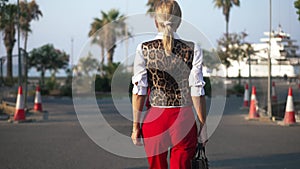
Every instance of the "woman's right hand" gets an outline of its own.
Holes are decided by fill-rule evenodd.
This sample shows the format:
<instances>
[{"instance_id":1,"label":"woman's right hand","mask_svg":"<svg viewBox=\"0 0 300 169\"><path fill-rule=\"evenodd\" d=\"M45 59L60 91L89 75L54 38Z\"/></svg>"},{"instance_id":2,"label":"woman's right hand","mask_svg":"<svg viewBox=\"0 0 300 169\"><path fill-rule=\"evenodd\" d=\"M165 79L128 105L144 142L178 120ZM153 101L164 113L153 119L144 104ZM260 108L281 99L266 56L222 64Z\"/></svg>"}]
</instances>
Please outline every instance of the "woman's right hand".
<instances>
[{"instance_id":1,"label":"woman's right hand","mask_svg":"<svg viewBox=\"0 0 300 169\"><path fill-rule=\"evenodd\" d=\"M131 138L132 140L134 145L141 146L143 145L142 142L141 132L140 129L135 129L132 131Z\"/></svg>"},{"instance_id":2,"label":"woman's right hand","mask_svg":"<svg viewBox=\"0 0 300 169\"><path fill-rule=\"evenodd\" d=\"M207 132L207 127L205 123L204 125L200 125L200 130L199 128L197 135L198 133L198 142L203 144L204 147L206 145L208 141Z\"/></svg>"}]
</instances>

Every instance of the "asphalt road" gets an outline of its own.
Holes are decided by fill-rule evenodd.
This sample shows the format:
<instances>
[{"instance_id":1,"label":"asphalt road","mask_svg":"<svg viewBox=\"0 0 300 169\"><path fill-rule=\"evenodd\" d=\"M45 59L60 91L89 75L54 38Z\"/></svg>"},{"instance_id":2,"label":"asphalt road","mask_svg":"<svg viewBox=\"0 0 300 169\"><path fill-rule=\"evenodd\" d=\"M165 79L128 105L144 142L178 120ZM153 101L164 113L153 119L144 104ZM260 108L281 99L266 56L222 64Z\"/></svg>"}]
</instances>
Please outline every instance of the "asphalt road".
<instances>
[{"instance_id":1,"label":"asphalt road","mask_svg":"<svg viewBox=\"0 0 300 169\"><path fill-rule=\"evenodd\" d=\"M48 120L42 120L42 116L32 116L38 120L32 123L12 124L5 121L0 121L0 169L107 169L147 169L147 162L146 158L138 159L121 157L104 150L89 138L82 128L75 113L72 99L62 98L43 98L43 108L49 112ZM243 98L234 96L227 99L223 117L218 127L211 137L207 146L207 154L210 161L211 169L300 169L300 126L286 127L280 126L273 122L247 121L243 118L247 115L248 111L239 109L243 103ZM98 104L104 111L102 112L107 121L117 130L126 135L130 134L131 123L118 114L111 101L107 100L98 100ZM294 93L299 95L300 91Z\"/></svg>"}]
</instances>

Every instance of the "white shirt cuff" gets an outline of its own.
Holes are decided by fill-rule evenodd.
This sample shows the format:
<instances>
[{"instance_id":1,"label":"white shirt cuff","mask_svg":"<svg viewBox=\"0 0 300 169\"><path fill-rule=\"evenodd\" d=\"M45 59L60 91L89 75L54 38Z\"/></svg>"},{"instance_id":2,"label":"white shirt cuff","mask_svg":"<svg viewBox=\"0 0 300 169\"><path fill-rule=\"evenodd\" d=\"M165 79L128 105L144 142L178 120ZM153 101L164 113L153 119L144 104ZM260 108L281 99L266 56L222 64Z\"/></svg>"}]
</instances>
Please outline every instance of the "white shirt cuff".
<instances>
[{"instance_id":1,"label":"white shirt cuff","mask_svg":"<svg viewBox=\"0 0 300 169\"><path fill-rule=\"evenodd\" d=\"M193 86L191 88L191 96L204 96L205 94L204 88L201 86L195 86L197 87Z\"/></svg>"},{"instance_id":2,"label":"white shirt cuff","mask_svg":"<svg viewBox=\"0 0 300 169\"><path fill-rule=\"evenodd\" d=\"M147 95L147 87L140 86L134 85L132 92L133 94L140 95Z\"/></svg>"}]
</instances>

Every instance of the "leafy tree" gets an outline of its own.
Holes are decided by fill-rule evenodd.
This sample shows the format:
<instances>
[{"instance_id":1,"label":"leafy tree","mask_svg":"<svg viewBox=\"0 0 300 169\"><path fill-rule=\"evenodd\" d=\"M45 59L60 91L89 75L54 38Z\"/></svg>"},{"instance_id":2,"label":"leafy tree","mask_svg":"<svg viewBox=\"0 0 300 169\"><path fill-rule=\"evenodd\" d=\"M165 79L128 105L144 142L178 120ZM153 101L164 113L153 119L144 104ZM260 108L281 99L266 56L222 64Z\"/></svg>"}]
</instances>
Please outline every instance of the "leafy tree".
<instances>
[{"instance_id":1,"label":"leafy tree","mask_svg":"<svg viewBox=\"0 0 300 169\"><path fill-rule=\"evenodd\" d=\"M219 61L217 55L215 51L210 51L203 49L203 64L207 67L211 69L217 68L219 63Z\"/></svg>"},{"instance_id":2,"label":"leafy tree","mask_svg":"<svg viewBox=\"0 0 300 169\"><path fill-rule=\"evenodd\" d=\"M114 63L113 62L113 57L116 46L115 42L116 43L117 39L125 35L126 30L125 29L125 16L121 15L119 11L115 9L111 9L108 13L101 11L102 17L102 19L96 18L94 20L92 24L91 25L91 29L89 33L89 36L94 36L93 38L93 42L99 45L100 45L103 51L103 48L106 50L107 54L107 58L108 64ZM101 29L102 27L102 30L95 34L99 28ZM104 53L102 50L102 55L101 57L103 58L103 53ZM103 59L100 60L103 62Z\"/></svg>"},{"instance_id":3,"label":"leafy tree","mask_svg":"<svg viewBox=\"0 0 300 169\"><path fill-rule=\"evenodd\" d=\"M14 46L16 41L15 37L16 33L17 21L17 13L18 9L17 5L13 4L5 4L7 5L3 5L0 12L0 30L4 35L4 44L6 49L7 59L7 78L10 80L12 80L13 75L12 74L13 70L12 69L12 54Z\"/></svg>"},{"instance_id":4,"label":"leafy tree","mask_svg":"<svg viewBox=\"0 0 300 169\"><path fill-rule=\"evenodd\" d=\"M54 48L55 47L51 44L46 44L46 45L33 49L29 54L29 59L28 57L29 63L29 67L34 67L39 71L41 72L41 83L42 87L44 85L45 73L48 69L51 73L51 76L53 81L55 81L55 75L59 69L64 69L67 67L69 60L69 55L68 55L64 52Z\"/></svg>"},{"instance_id":5,"label":"leafy tree","mask_svg":"<svg viewBox=\"0 0 300 169\"><path fill-rule=\"evenodd\" d=\"M37 4L35 0L32 0L32 1L28 3L27 1L20 1L20 5L19 3L21 13L20 18L20 26L24 39L24 47L23 47L25 51L27 50L28 34L32 31L30 27L32 26L30 25L33 20L39 20L39 17L43 15L40 9L39 10L39 5Z\"/></svg>"},{"instance_id":6,"label":"leafy tree","mask_svg":"<svg viewBox=\"0 0 300 169\"><path fill-rule=\"evenodd\" d=\"M0 0L0 12L4 6L5 6L8 1L9 0Z\"/></svg>"},{"instance_id":7,"label":"leafy tree","mask_svg":"<svg viewBox=\"0 0 300 169\"><path fill-rule=\"evenodd\" d=\"M93 57L91 53L90 53L85 57L80 58L77 66L76 67L76 71L81 72L83 72L85 76L91 76L97 72L99 65L97 59Z\"/></svg>"},{"instance_id":8,"label":"leafy tree","mask_svg":"<svg viewBox=\"0 0 300 169\"><path fill-rule=\"evenodd\" d=\"M298 19L300 22L300 0L296 0L294 3L295 8L297 9Z\"/></svg>"},{"instance_id":9,"label":"leafy tree","mask_svg":"<svg viewBox=\"0 0 300 169\"><path fill-rule=\"evenodd\" d=\"M213 0L215 7L220 8L221 8L225 17L226 25L226 35L228 35L229 31L229 25L230 11L233 6L233 5L238 6L240 6L240 1L238 0Z\"/></svg>"},{"instance_id":10,"label":"leafy tree","mask_svg":"<svg viewBox=\"0 0 300 169\"><path fill-rule=\"evenodd\" d=\"M217 53L221 61L226 67L227 68L231 65L231 61L234 60L238 62L240 65L240 61L244 58L248 57L253 54L254 54L254 50L251 45L251 44L246 42L245 39L247 35L246 33L242 32L240 33L231 33L220 38L218 41ZM239 78L240 76L240 69L239 71ZM228 76L227 72L226 74L227 78ZM227 49L226 51L226 47L228 47Z\"/></svg>"}]
</instances>

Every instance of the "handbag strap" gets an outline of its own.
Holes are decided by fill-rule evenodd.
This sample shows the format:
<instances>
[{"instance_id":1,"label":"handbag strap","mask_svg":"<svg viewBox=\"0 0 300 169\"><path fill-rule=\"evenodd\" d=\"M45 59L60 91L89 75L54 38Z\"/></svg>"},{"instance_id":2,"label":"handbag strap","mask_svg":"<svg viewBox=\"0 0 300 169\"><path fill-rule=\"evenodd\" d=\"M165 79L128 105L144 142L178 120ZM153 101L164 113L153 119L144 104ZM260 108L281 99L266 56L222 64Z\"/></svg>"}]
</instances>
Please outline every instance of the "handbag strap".
<instances>
[{"instance_id":1,"label":"handbag strap","mask_svg":"<svg viewBox=\"0 0 300 169\"><path fill-rule=\"evenodd\" d=\"M207 159L205 151L205 148L202 143L198 143L196 151L196 159L201 159L199 158Z\"/></svg>"}]
</instances>

